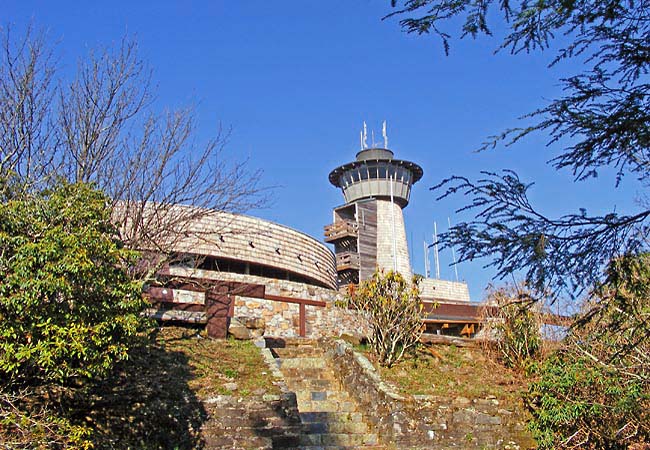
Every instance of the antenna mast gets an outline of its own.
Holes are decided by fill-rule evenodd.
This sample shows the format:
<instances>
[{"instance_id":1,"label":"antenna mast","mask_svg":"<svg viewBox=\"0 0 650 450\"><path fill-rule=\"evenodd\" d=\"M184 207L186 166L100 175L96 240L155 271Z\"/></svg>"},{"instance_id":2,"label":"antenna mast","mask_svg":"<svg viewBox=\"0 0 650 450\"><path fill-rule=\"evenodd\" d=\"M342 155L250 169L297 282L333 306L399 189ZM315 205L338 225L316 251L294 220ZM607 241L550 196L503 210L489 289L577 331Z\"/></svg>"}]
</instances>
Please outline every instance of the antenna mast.
<instances>
[{"instance_id":1,"label":"antenna mast","mask_svg":"<svg viewBox=\"0 0 650 450\"><path fill-rule=\"evenodd\" d=\"M395 216L394 209L395 207L394 200L393 183L394 185L393 177L390 177L390 190L391 212L392 227L393 249L393 258L394 272L397 272L397 263L396 246L395 223ZM396 173L395 175L395 182L396 180Z\"/></svg>"},{"instance_id":2,"label":"antenna mast","mask_svg":"<svg viewBox=\"0 0 650 450\"><path fill-rule=\"evenodd\" d=\"M434 242L434 255L436 274L436 279L440 279L439 255L438 248L437 227L437 225L435 221L434 222L434 236L433 234Z\"/></svg>"},{"instance_id":3,"label":"antenna mast","mask_svg":"<svg viewBox=\"0 0 650 450\"><path fill-rule=\"evenodd\" d=\"M458 270L456 261L455 250L453 244L451 247L452 252L453 264L455 272L456 281L458 282L459 280ZM449 229L451 228L451 224L449 216L448 218L448 223Z\"/></svg>"},{"instance_id":4,"label":"antenna mast","mask_svg":"<svg viewBox=\"0 0 650 450\"><path fill-rule=\"evenodd\" d=\"M364 149L368 148L367 141L367 126L365 120L363 123L363 132L362 145L362 149Z\"/></svg>"},{"instance_id":5,"label":"antenna mast","mask_svg":"<svg viewBox=\"0 0 650 450\"><path fill-rule=\"evenodd\" d=\"M430 274L429 257L429 247L426 241L426 239L423 239L424 247L424 260L425 274L425 278L429 278Z\"/></svg>"}]
</instances>

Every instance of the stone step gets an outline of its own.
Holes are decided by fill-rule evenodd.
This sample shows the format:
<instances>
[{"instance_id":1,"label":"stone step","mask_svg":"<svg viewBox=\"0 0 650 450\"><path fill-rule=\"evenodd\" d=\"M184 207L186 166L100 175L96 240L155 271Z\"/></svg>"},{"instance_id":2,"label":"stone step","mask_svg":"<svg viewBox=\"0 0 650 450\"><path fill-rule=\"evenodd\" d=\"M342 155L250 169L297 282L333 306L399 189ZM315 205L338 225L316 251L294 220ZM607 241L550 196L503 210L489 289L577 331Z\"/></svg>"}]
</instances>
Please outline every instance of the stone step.
<instances>
[{"instance_id":1,"label":"stone step","mask_svg":"<svg viewBox=\"0 0 650 450\"><path fill-rule=\"evenodd\" d=\"M290 387L292 380L315 379L335 381L336 379L331 370L322 368L309 368L287 367L280 367L280 369L287 383Z\"/></svg>"},{"instance_id":2,"label":"stone step","mask_svg":"<svg viewBox=\"0 0 650 450\"><path fill-rule=\"evenodd\" d=\"M376 445L378 439L376 434L349 434L345 433L339 434L326 433L322 434L301 434L278 436L272 437L273 447L278 448L312 446L333 446L356 447L367 445Z\"/></svg>"},{"instance_id":3,"label":"stone step","mask_svg":"<svg viewBox=\"0 0 650 450\"><path fill-rule=\"evenodd\" d=\"M293 379L289 380L293 390L306 391L340 391L342 387L341 383L337 380L333 380L328 378L320 378L318 379Z\"/></svg>"},{"instance_id":4,"label":"stone step","mask_svg":"<svg viewBox=\"0 0 650 450\"><path fill-rule=\"evenodd\" d=\"M307 356L315 356L322 355L322 351L318 348L313 346L306 346L291 347L279 348L272 348L271 353L275 356L279 358L291 358Z\"/></svg>"},{"instance_id":5,"label":"stone step","mask_svg":"<svg viewBox=\"0 0 650 450\"><path fill-rule=\"evenodd\" d=\"M309 434L322 434L326 433L343 434L345 433L350 434L366 434L369 432L369 428L367 424L363 422L335 422L325 421L323 422L317 422L305 423L303 426L305 431Z\"/></svg>"},{"instance_id":6,"label":"stone step","mask_svg":"<svg viewBox=\"0 0 650 450\"><path fill-rule=\"evenodd\" d=\"M323 401L308 401L298 402L298 407L300 412L357 412L357 407L355 403L351 401L345 401L325 400Z\"/></svg>"},{"instance_id":7,"label":"stone step","mask_svg":"<svg viewBox=\"0 0 650 450\"><path fill-rule=\"evenodd\" d=\"M299 416L303 424L320 423L363 423L363 417L361 412L327 412L321 411L319 412L300 412Z\"/></svg>"},{"instance_id":8,"label":"stone step","mask_svg":"<svg viewBox=\"0 0 650 450\"><path fill-rule=\"evenodd\" d=\"M372 433L370 427L363 421L363 414L359 412L357 406L331 368L321 349L316 345L309 344L305 341L298 341L298 345L287 345L272 349L276 363L283 376L288 388L295 393L302 427L301 432L294 432L290 429L284 430L280 433L270 436L273 441L273 448L329 449L358 448L379 448L377 435Z\"/></svg>"},{"instance_id":9,"label":"stone step","mask_svg":"<svg viewBox=\"0 0 650 450\"><path fill-rule=\"evenodd\" d=\"M286 337L282 338L265 338L267 347L272 348L290 348L304 346L317 346L318 343L316 339L297 337Z\"/></svg>"},{"instance_id":10,"label":"stone step","mask_svg":"<svg viewBox=\"0 0 650 450\"><path fill-rule=\"evenodd\" d=\"M324 369L328 368L326 360L322 357L306 357L284 358L278 358L276 361L280 370L293 368L308 369Z\"/></svg>"},{"instance_id":11,"label":"stone step","mask_svg":"<svg viewBox=\"0 0 650 450\"><path fill-rule=\"evenodd\" d=\"M374 445L378 443L378 438L376 434L356 434L342 433L340 434L329 433L320 435L322 445L336 445L351 446L370 445Z\"/></svg>"},{"instance_id":12,"label":"stone step","mask_svg":"<svg viewBox=\"0 0 650 450\"><path fill-rule=\"evenodd\" d=\"M326 401L349 402L353 402L353 401L348 393L344 391L318 391L306 390L292 389L295 393L298 402L313 402Z\"/></svg>"}]
</instances>

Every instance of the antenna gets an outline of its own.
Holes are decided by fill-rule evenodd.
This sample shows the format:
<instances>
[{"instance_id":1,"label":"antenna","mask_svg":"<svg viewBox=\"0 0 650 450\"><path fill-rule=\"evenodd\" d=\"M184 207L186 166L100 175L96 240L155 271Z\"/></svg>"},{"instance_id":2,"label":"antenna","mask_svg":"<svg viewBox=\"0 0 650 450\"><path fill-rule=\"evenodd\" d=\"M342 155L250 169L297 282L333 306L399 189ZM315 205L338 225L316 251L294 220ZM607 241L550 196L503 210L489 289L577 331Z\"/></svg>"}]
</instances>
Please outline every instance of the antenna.
<instances>
[{"instance_id":1,"label":"antenna","mask_svg":"<svg viewBox=\"0 0 650 450\"><path fill-rule=\"evenodd\" d=\"M383 122L382 133L382 134L384 141L384 148L388 149L388 145L387 128L387 123L385 119Z\"/></svg>"},{"instance_id":2,"label":"antenna","mask_svg":"<svg viewBox=\"0 0 650 450\"><path fill-rule=\"evenodd\" d=\"M434 242L434 256L435 260L436 278L440 279L439 255L438 248L437 227L437 225L435 221L434 222L434 236L433 234Z\"/></svg>"},{"instance_id":3,"label":"antenna","mask_svg":"<svg viewBox=\"0 0 650 450\"><path fill-rule=\"evenodd\" d=\"M426 241L426 239L423 239L424 249L424 258L425 274L425 278L429 278L430 274L429 257L429 247Z\"/></svg>"},{"instance_id":4,"label":"antenna","mask_svg":"<svg viewBox=\"0 0 650 450\"><path fill-rule=\"evenodd\" d=\"M363 123L363 132L362 145L362 149L364 149L368 148L367 143L367 126L365 120Z\"/></svg>"},{"instance_id":5,"label":"antenna","mask_svg":"<svg viewBox=\"0 0 650 450\"><path fill-rule=\"evenodd\" d=\"M458 283L459 279L458 270L456 261L455 250L453 245L451 246L453 262L455 273L456 280ZM449 229L451 228L451 224L449 216L448 218L448 223Z\"/></svg>"},{"instance_id":6,"label":"antenna","mask_svg":"<svg viewBox=\"0 0 650 450\"><path fill-rule=\"evenodd\" d=\"M360 149L362 150L364 149L363 144L363 131L360 131Z\"/></svg>"},{"instance_id":7,"label":"antenna","mask_svg":"<svg viewBox=\"0 0 650 450\"><path fill-rule=\"evenodd\" d=\"M390 183L390 191L391 211L393 243L393 258L394 272L397 272L397 263L396 246L395 223L395 216L394 211L395 205L394 200L393 185L394 183L392 175L390 178L391 182ZM396 179L396 173L395 175L395 181Z\"/></svg>"},{"instance_id":8,"label":"antenna","mask_svg":"<svg viewBox=\"0 0 650 450\"><path fill-rule=\"evenodd\" d=\"M374 130L372 130L371 133L371 137L372 147L374 148L376 145L375 146Z\"/></svg>"}]
</instances>

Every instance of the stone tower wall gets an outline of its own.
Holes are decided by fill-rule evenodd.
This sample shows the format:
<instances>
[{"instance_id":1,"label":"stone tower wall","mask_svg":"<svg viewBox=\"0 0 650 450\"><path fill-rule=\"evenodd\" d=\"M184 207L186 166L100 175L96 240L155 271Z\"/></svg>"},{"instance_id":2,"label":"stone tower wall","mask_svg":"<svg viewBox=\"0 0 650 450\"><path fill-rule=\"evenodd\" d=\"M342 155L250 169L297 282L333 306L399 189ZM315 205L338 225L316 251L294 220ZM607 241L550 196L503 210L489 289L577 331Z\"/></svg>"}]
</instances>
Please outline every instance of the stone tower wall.
<instances>
[{"instance_id":1,"label":"stone tower wall","mask_svg":"<svg viewBox=\"0 0 650 450\"><path fill-rule=\"evenodd\" d=\"M385 271L393 270L394 266L393 259L393 216L394 214L397 269L398 272L408 279L412 276L403 215L401 207L389 200L379 199L376 200L377 206L377 266Z\"/></svg>"}]
</instances>

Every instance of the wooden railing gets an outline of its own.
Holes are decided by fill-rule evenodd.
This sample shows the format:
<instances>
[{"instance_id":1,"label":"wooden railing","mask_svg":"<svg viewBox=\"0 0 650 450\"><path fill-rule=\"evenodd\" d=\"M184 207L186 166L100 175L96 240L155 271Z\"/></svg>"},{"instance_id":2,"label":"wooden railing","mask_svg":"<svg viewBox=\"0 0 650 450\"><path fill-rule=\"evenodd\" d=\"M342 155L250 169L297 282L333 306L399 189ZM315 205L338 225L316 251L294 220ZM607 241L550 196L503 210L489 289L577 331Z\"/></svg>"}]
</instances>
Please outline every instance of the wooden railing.
<instances>
[{"instance_id":1,"label":"wooden railing","mask_svg":"<svg viewBox=\"0 0 650 450\"><path fill-rule=\"evenodd\" d=\"M354 269L360 269L360 261L358 253L350 252L342 252L337 254L336 255L336 266L337 270Z\"/></svg>"},{"instance_id":2,"label":"wooden railing","mask_svg":"<svg viewBox=\"0 0 650 450\"><path fill-rule=\"evenodd\" d=\"M324 228L325 242L333 242L340 239L350 237L358 237L358 226L356 222L352 221L339 221L332 224L326 225Z\"/></svg>"}]
</instances>

